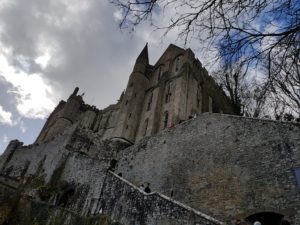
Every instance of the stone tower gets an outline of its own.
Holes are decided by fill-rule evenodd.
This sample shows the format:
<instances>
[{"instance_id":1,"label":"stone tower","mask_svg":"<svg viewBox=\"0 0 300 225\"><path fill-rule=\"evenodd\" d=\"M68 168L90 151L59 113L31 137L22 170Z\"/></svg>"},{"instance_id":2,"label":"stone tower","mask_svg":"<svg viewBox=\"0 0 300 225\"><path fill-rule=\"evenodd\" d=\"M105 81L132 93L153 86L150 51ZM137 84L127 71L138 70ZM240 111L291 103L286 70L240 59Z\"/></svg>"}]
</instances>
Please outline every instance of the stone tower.
<instances>
[{"instance_id":1,"label":"stone tower","mask_svg":"<svg viewBox=\"0 0 300 225\"><path fill-rule=\"evenodd\" d=\"M82 96L78 95L77 96L79 89L77 86L66 102L61 101L54 111L52 113L48 119L41 132L36 141L37 142L39 143L50 139L62 132L68 127L75 123L77 120L78 115L80 111L81 104L83 103Z\"/></svg>"},{"instance_id":2,"label":"stone tower","mask_svg":"<svg viewBox=\"0 0 300 225\"><path fill-rule=\"evenodd\" d=\"M137 58L132 72L129 78L128 84L120 103L119 122L116 128L115 133L115 137L121 137L131 142L135 141L136 134L140 124L140 119L144 102L145 97L145 93L149 86L149 80L148 76L150 72L149 60L148 55L148 45L146 45L140 54Z\"/></svg>"}]
</instances>

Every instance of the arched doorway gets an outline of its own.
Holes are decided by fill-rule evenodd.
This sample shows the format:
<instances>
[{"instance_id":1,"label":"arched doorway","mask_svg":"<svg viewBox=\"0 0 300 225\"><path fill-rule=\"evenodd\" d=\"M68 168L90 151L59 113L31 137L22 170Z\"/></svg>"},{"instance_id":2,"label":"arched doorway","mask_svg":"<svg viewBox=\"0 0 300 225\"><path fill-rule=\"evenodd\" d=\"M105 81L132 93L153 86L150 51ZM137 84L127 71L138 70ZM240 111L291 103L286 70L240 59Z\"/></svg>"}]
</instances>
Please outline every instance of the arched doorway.
<instances>
[{"instance_id":1,"label":"arched doorway","mask_svg":"<svg viewBox=\"0 0 300 225\"><path fill-rule=\"evenodd\" d=\"M290 223L288 221L284 220L284 215L283 215L279 213L271 212L261 212L250 215L244 219L252 224L254 224L255 221L259 221L262 225L290 225Z\"/></svg>"}]
</instances>

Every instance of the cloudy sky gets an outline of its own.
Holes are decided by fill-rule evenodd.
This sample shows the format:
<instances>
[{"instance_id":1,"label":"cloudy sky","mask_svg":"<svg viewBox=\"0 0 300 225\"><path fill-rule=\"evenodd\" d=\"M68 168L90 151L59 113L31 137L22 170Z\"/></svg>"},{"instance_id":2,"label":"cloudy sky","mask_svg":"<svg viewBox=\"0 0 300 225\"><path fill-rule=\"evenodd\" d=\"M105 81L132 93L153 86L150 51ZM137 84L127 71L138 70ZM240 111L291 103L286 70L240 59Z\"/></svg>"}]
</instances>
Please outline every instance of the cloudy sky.
<instances>
[{"instance_id":1,"label":"cloudy sky","mask_svg":"<svg viewBox=\"0 0 300 225\"><path fill-rule=\"evenodd\" d=\"M116 101L124 88L134 63L135 59L146 43L149 42L150 63L154 63L166 47L172 42L182 47L181 41L176 39L176 31L161 39L160 32L155 32L146 24L141 25L135 32L122 31L117 27L120 16L118 9L103 0L89 0L85 1L77 0L0 0L0 153L3 152L10 139L18 139L29 145L34 141L48 116L61 99L66 99L76 86L80 87L80 92L85 92L85 101L90 104L102 108Z\"/></svg>"}]
</instances>

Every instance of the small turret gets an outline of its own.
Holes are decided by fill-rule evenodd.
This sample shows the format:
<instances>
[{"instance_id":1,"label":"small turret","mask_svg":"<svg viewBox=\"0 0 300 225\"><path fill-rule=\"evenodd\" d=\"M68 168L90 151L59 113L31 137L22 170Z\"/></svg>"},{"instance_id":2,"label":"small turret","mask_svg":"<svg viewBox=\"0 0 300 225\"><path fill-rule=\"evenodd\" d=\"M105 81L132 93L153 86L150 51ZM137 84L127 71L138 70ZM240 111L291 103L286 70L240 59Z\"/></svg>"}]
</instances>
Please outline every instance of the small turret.
<instances>
[{"instance_id":1,"label":"small turret","mask_svg":"<svg viewBox=\"0 0 300 225\"><path fill-rule=\"evenodd\" d=\"M4 170L9 161L14 153L16 149L23 146L23 142L21 142L17 140L12 140L8 145L5 150L3 154L1 155L0 160L0 172L1 174Z\"/></svg>"},{"instance_id":2,"label":"small turret","mask_svg":"<svg viewBox=\"0 0 300 225\"><path fill-rule=\"evenodd\" d=\"M74 123L77 117L79 112L80 106L83 102L82 97L81 95L77 95L80 88L76 87L73 92L69 97L65 106L62 112L61 113L60 117L64 118L68 120L73 123Z\"/></svg>"},{"instance_id":3,"label":"small turret","mask_svg":"<svg viewBox=\"0 0 300 225\"><path fill-rule=\"evenodd\" d=\"M47 121L45 125L47 126L43 128L43 129L36 141L36 143L40 143L50 139L55 136L59 133L63 132L65 129L75 123L80 113L80 107L83 102L82 97L83 96L77 95L80 88L76 87L73 92L69 97L66 103L62 105L60 102L59 106L51 115Z\"/></svg>"}]
</instances>

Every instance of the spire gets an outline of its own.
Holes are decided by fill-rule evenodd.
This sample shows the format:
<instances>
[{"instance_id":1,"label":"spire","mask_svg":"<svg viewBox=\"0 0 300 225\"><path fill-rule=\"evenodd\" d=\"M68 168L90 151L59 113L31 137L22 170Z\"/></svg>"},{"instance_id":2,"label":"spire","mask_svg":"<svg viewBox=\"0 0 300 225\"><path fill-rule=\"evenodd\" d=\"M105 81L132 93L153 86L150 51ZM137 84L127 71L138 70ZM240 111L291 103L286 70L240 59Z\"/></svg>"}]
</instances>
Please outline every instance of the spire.
<instances>
[{"instance_id":1,"label":"spire","mask_svg":"<svg viewBox=\"0 0 300 225\"><path fill-rule=\"evenodd\" d=\"M148 43L147 43L137 58L135 64L133 71L135 72L139 72L145 74L147 69L149 65L148 50Z\"/></svg>"},{"instance_id":2,"label":"spire","mask_svg":"<svg viewBox=\"0 0 300 225\"><path fill-rule=\"evenodd\" d=\"M143 49L140 54L137 58L136 62L144 63L148 64L149 63L148 52L148 43L146 43L145 47Z\"/></svg>"}]
</instances>

